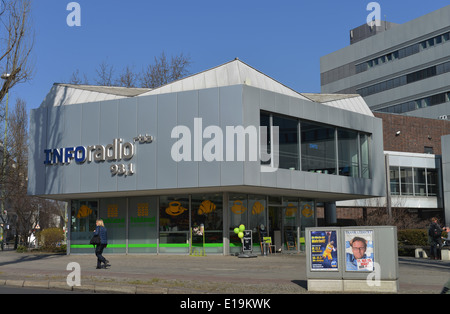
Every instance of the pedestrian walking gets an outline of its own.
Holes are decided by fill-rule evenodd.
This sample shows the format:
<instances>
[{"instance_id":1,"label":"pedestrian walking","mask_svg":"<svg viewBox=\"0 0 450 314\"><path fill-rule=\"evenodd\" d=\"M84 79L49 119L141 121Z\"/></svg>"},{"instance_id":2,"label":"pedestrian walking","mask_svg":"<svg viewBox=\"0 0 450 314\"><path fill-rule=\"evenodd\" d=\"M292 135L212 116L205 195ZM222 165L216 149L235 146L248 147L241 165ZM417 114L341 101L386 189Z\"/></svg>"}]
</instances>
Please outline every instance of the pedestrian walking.
<instances>
[{"instance_id":1,"label":"pedestrian walking","mask_svg":"<svg viewBox=\"0 0 450 314\"><path fill-rule=\"evenodd\" d=\"M102 254L103 254L103 250L107 247L107 230L102 219L100 219L96 221L96 228L94 232L94 236L99 236L100 240L100 244L96 245L95 250L95 254L97 258L97 269L106 268L110 266L109 261L104 258ZM104 264L102 267L102 263Z\"/></svg>"}]
</instances>

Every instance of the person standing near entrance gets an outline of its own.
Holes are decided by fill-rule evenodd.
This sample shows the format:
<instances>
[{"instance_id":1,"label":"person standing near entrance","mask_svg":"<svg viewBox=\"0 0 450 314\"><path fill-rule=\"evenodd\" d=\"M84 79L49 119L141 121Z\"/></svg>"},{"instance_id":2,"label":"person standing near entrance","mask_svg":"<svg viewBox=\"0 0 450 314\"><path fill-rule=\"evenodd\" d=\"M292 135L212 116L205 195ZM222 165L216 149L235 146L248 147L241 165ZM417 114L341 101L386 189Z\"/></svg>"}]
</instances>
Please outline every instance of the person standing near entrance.
<instances>
[{"instance_id":1,"label":"person standing near entrance","mask_svg":"<svg viewBox=\"0 0 450 314\"><path fill-rule=\"evenodd\" d=\"M433 259L439 259L439 254L438 254L442 246L442 242L441 238L442 230L438 223L438 219L434 216L431 220L431 223L429 227L428 231L430 246L430 258Z\"/></svg>"},{"instance_id":2,"label":"person standing near entrance","mask_svg":"<svg viewBox=\"0 0 450 314\"><path fill-rule=\"evenodd\" d=\"M103 220L100 219L96 221L96 228L94 232L94 235L98 235L100 238L100 244L95 247L95 254L97 257L97 269L104 268L110 266L109 261L105 259L102 255L103 251L107 246L107 230L104 224ZM104 266L102 267L101 263L102 264L103 262Z\"/></svg>"}]
</instances>

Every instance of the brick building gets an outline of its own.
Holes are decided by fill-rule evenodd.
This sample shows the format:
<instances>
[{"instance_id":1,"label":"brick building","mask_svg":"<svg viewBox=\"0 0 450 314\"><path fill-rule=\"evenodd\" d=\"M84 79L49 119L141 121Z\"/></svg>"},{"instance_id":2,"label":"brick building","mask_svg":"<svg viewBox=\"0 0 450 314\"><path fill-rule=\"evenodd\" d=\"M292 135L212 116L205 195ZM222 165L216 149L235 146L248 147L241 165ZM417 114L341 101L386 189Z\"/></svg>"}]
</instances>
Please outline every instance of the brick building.
<instances>
[{"instance_id":1,"label":"brick building","mask_svg":"<svg viewBox=\"0 0 450 314\"><path fill-rule=\"evenodd\" d=\"M395 214L395 210L401 209L421 219L427 219L433 216L439 216L444 223L444 218L450 218L445 216L445 205L444 180L446 176L443 170L442 141L444 136L450 134L450 121L416 117L396 114L374 112L374 115L383 120L383 133L386 176L388 176L386 183L386 196L374 199L337 202L336 215L338 224L347 225L355 224L366 217L372 211L382 209ZM318 208L318 216L319 224L325 224L323 208Z\"/></svg>"}]
</instances>

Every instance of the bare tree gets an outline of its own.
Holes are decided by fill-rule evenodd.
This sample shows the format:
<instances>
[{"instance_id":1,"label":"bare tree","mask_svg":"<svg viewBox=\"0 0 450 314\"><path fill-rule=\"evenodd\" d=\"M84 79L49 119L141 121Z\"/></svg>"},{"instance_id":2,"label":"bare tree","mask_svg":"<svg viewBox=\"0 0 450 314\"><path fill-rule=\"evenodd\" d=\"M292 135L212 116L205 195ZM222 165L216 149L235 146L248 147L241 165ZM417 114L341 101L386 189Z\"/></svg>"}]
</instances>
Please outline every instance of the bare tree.
<instances>
[{"instance_id":1,"label":"bare tree","mask_svg":"<svg viewBox=\"0 0 450 314\"><path fill-rule=\"evenodd\" d=\"M94 79L95 84L101 86L118 86L131 88L133 87L152 88L156 88L174 81L181 79L189 74L189 67L192 63L190 57L182 53L178 55L172 56L169 61L165 54L163 51L160 56L154 58L154 63L146 66L140 74L134 71L133 67L127 65L117 78L114 77L114 67L106 61L103 61L96 70L96 76ZM68 83L75 84L88 84L88 79L84 73L84 81L80 77L79 69L71 74L72 75L68 81Z\"/></svg>"},{"instance_id":2,"label":"bare tree","mask_svg":"<svg viewBox=\"0 0 450 314\"><path fill-rule=\"evenodd\" d=\"M83 81L80 77L79 70L78 68L77 70L73 72L70 78L68 83L73 84L79 85L81 84L88 85L89 83L88 79L85 73L83 76Z\"/></svg>"},{"instance_id":3,"label":"bare tree","mask_svg":"<svg viewBox=\"0 0 450 314\"><path fill-rule=\"evenodd\" d=\"M186 56L182 53L179 55L171 57L171 61L169 62L164 52L162 52L160 56L154 58L154 63L147 66L143 71L141 75L141 87L148 88L154 88L165 85L169 83L180 79L189 74L188 68L191 63L190 57Z\"/></svg>"},{"instance_id":4,"label":"bare tree","mask_svg":"<svg viewBox=\"0 0 450 314\"><path fill-rule=\"evenodd\" d=\"M126 66L122 73L119 76L116 83L117 86L132 88L137 86L136 85L138 75L134 73L131 67L130 66Z\"/></svg>"},{"instance_id":5,"label":"bare tree","mask_svg":"<svg viewBox=\"0 0 450 314\"><path fill-rule=\"evenodd\" d=\"M20 82L24 82L31 78L32 68L29 59L34 43L34 34L30 18L31 16L31 0L1 0L0 5L0 74L7 74L4 79L0 91L0 103L9 90L15 85Z\"/></svg>"},{"instance_id":6,"label":"bare tree","mask_svg":"<svg viewBox=\"0 0 450 314\"><path fill-rule=\"evenodd\" d=\"M96 70L97 76L95 80L96 84L102 86L114 86L113 82L114 82L113 76L114 70L112 65L110 65L105 61L103 61Z\"/></svg>"}]
</instances>

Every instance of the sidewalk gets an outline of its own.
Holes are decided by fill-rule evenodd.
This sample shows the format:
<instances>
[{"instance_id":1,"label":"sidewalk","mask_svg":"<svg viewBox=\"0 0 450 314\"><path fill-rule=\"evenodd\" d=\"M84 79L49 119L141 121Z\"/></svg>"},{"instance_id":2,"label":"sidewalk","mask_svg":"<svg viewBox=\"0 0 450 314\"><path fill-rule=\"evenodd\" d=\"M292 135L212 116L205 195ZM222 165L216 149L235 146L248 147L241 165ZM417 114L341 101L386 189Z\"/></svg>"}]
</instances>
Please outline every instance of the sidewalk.
<instances>
[{"instance_id":1,"label":"sidewalk","mask_svg":"<svg viewBox=\"0 0 450 314\"><path fill-rule=\"evenodd\" d=\"M83 290L98 293L123 293L182 294L192 293L199 294L207 293L236 294L244 293L255 294L308 294L307 286L305 254L279 254L254 258L240 258L233 256L212 255L201 257L178 255L105 255L112 266L108 269L96 269L96 255L62 255L19 253L12 251L0 252L0 285L62 289ZM450 261L438 261L405 257L399 257L399 294L439 294L443 286L450 278ZM81 268L81 287L72 287L67 286L67 276L73 271L66 266L72 262L78 263Z\"/></svg>"}]
</instances>

